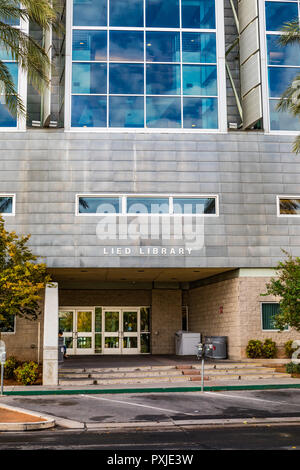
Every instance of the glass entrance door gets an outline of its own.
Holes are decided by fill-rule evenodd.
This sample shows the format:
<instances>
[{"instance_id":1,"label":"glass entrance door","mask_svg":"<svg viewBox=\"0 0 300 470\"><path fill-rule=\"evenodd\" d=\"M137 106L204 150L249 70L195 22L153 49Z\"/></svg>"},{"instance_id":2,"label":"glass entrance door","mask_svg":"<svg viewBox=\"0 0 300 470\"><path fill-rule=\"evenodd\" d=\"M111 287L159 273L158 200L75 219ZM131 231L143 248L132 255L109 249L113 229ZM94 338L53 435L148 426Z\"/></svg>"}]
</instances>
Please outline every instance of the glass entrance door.
<instances>
[{"instance_id":1,"label":"glass entrance door","mask_svg":"<svg viewBox=\"0 0 300 470\"><path fill-rule=\"evenodd\" d=\"M139 337L140 322L139 317L139 309L103 309L104 340L104 345L103 354L138 354L140 350Z\"/></svg>"},{"instance_id":2,"label":"glass entrance door","mask_svg":"<svg viewBox=\"0 0 300 470\"><path fill-rule=\"evenodd\" d=\"M67 348L67 354L69 355L94 354L94 309L76 309L60 310L59 315L59 329L63 331L64 342Z\"/></svg>"}]
</instances>

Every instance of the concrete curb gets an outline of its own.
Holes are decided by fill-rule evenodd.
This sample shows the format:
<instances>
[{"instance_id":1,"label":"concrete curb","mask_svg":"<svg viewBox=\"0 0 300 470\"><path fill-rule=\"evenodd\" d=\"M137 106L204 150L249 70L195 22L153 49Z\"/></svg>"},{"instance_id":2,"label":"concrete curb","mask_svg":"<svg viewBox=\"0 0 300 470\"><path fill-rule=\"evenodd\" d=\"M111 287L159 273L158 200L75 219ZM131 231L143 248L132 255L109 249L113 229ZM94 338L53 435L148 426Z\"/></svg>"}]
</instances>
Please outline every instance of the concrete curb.
<instances>
[{"instance_id":1,"label":"concrete curb","mask_svg":"<svg viewBox=\"0 0 300 470\"><path fill-rule=\"evenodd\" d=\"M56 423L54 418L20 408L14 407L0 403L0 408L10 411L24 414L43 419L46 421L27 422L5 423L0 422L0 431L27 431L48 429L54 427Z\"/></svg>"}]
</instances>

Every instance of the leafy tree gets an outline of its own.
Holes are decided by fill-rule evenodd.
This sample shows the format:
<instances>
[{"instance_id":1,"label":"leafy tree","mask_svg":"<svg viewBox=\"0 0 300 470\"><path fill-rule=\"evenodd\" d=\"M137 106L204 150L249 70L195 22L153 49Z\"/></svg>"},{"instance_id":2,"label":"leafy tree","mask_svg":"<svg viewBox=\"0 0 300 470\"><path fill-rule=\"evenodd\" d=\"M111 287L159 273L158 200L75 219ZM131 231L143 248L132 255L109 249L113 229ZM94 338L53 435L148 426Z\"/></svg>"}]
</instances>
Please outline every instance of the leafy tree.
<instances>
[{"instance_id":1,"label":"leafy tree","mask_svg":"<svg viewBox=\"0 0 300 470\"><path fill-rule=\"evenodd\" d=\"M43 263L37 263L37 256L34 256L27 245L30 235L20 237L14 232L6 232L3 219L0 215L0 321L5 325L9 325L9 320L13 315L34 321L38 316L40 312L39 302L41 299L41 294L46 285L52 282L46 271L46 265Z\"/></svg>"},{"instance_id":2,"label":"leafy tree","mask_svg":"<svg viewBox=\"0 0 300 470\"><path fill-rule=\"evenodd\" d=\"M277 267L277 278L271 278L270 282L266 284L267 292L262 296L273 295L280 298L279 304L280 306L280 312L275 318L275 327L282 331L288 325L294 328L298 331L300 331L300 258L298 257L294 258L284 250L286 257L284 261L279 263Z\"/></svg>"},{"instance_id":3,"label":"leafy tree","mask_svg":"<svg viewBox=\"0 0 300 470\"><path fill-rule=\"evenodd\" d=\"M58 32L62 30L61 24L58 19L56 1L46 0L22 0L22 6L19 0L0 0L0 43L6 52L11 55L11 58L19 63L22 69L27 72L29 82L39 92L49 86L48 71L51 64L46 51L38 41L33 38L31 34L26 34L22 31L13 25L19 23L21 19L26 20L35 24L43 30L46 31L51 28ZM25 106L17 92L13 79L6 64L0 60L0 92L6 96L6 104L10 112L15 116L19 114L25 114Z\"/></svg>"}]
</instances>

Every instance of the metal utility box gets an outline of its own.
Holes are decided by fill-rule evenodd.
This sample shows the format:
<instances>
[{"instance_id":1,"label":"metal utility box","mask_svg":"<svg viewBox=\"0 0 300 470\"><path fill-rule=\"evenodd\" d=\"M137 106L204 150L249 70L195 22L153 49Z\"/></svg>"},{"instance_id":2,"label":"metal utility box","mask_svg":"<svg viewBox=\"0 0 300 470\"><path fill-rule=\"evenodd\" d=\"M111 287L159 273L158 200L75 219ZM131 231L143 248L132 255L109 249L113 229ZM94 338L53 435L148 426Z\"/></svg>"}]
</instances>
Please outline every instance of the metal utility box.
<instances>
[{"instance_id":1,"label":"metal utility box","mask_svg":"<svg viewBox=\"0 0 300 470\"><path fill-rule=\"evenodd\" d=\"M176 332L175 335L175 343L176 355L197 355L197 346L201 341L201 335L200 333L190 332L179 330L181 331Z\"/></svg>"},{"instance_id":2,"label":"metal utility box","mask_svg":"<svg viewBox=\"0 0 300 470\"><path fill-rule=\"evenodd\" d=\"M214 359L227 359L227 337L225 336L206 336L205 339L205 344L212 344L213 348L208 356Z\"/></svg>"}]
</instances>

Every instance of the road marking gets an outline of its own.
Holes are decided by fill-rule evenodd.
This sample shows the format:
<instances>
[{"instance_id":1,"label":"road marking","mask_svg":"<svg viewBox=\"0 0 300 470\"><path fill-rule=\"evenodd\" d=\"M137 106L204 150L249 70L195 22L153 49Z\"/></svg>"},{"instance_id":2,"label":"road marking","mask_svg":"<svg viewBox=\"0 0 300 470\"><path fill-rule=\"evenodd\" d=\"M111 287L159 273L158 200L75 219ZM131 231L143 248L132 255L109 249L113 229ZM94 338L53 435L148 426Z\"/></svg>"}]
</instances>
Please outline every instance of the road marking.
<instances>
[{"instance_id":1,"label":"road marking","mask_svg":"<svg viewBox=\"0 0 300 470\"><path fill-rule=\"evenodd\" d=\"M89 396L83 394L82 396L95 399L97 400L101 400L110 402L117 403L124 405L129 405L137 407L149 408L150 409L168 412L177 414L181 414L191 416L194 414L190 413L180 412L177 410L175 411L173 410L156 407L154 407L149 405L145 405L134 403L123 401L105 398L101 397Z\"/></svg>"},{"instance_id":2,"label":"road marking","mask_svg":"<svg viewBox=\"0 0 300 470\"><path fill-rule=\"evenodd\" d=\"M300 404L289 403L285 402L275 401L263 399L256 398L249 396L229 395L221 393L209 392L204 392L205 394L210 395L227 398L234 399L239 399L251 401L257 401L266 403L270 403L278 405L283 405L296 407L300 407Z\"/></svg>"}]
</instances>

